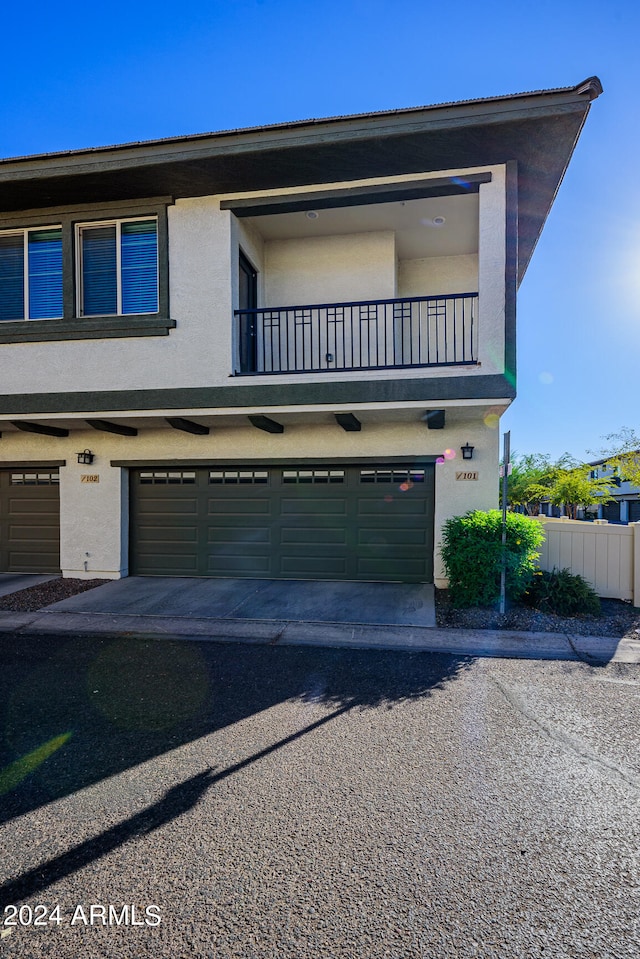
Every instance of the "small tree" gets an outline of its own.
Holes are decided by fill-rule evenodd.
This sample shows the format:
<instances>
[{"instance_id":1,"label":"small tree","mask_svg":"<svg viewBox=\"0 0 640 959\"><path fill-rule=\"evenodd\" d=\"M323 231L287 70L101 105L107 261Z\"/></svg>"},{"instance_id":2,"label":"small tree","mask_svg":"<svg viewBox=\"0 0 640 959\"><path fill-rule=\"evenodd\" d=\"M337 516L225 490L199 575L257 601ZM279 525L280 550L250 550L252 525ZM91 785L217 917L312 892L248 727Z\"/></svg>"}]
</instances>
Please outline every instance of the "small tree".
<instances>
[{"instance_id":1,"label":"small tree","mask_svg":"<svg viewBox=\"0 0 640 959\"><path fill-rule=\"evenodd\" d=\"M603 504L613 501L610 493L611 481L604 478L594 478L590 475L592 471L588 464L568 470L562 470L558 472L551 487L547 492L550 502L554 505L565 507L565 511L571 519L575 519L578 507Z\"/></svg>"},{"instance_id":2,"label":"small tree","mask_svg":"<svg viewBox=\"0 0 640 959\"><path fill-rule=\"evenodd\" d=\"M512 470L508 485L508 507L523 506L527 515L538 515L541 500L549 499L552 488L562 474L575 468L579 465L568 453L564 453L556 462L552 462L548 454L528 454L523 456L513 455L512 460Z\"/></svg>"},{"instance_id":3,"label":"small tree","mask_svg":"<svg viewBox=\"0 0 640 959\"><path fill-rule=\"evenodd\" d=\"M628 427L622 427L618 433L607 434L603 438L609 445L597 453L606 461L605 466L613 471L617 471L617 475L624 481L628 480L633 486L640 486L640 436L632 429Z\"/></svg>"},{"instance_id":4,"label":"small tree","mask_svg":"<svg viewBox=\"0 0 640 959\"><path fill-rule=\"evenodd\" d=\"M537 515L539 511L539 501L541 497L531 496L531 489L547 485L547 478L552 466L549 456L545 454L529 454L521 456L515 453L512 457L512 471L508 481L508 506L512 508L517 506L522 507L528 515Z\"/></svg>"}]
</instances>

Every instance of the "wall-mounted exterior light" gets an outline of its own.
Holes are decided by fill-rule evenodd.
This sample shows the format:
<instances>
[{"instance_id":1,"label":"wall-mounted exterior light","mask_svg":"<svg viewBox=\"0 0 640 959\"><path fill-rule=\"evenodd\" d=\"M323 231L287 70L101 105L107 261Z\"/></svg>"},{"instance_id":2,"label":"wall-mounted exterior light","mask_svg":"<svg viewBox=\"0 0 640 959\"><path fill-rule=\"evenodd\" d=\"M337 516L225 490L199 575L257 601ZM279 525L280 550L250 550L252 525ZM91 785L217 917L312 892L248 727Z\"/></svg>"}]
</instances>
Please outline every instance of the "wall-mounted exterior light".
<instances>
[{"instance_id":1,"label":"wall-mounted exterior light","mask_svg":"<svg viewBox=\"0 0 640 959\"><path fill-rule=\"evenodd\" d=\"M94 455L88 448L83 451L77 453L77 460L78 464L88 465L92 463L94 459Z\"/></svg>"},{"instance_id":2,"label":"wall-mounted exterior light","mask_svg":"<svg viewBox=\"0 0 640 959\"><path fill-rule=\"evenodd\" d=\"M467 443L461 447L462 456L464 460L472 460L473 456L474 447Z\"/></svg>"}]
</instances>

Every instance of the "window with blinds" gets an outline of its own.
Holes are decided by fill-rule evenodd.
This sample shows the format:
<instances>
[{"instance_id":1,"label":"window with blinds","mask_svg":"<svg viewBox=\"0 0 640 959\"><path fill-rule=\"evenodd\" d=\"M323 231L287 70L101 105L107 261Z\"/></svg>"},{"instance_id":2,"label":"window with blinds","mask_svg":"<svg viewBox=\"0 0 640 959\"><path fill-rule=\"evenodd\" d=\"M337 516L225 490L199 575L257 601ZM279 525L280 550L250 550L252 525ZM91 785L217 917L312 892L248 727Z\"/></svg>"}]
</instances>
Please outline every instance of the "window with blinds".
<instances>
[{"instance_id":1,"label":"window with blinds","mask_svg":"<svg viewBox=\"0 0 640 959\"><path fill-rule=\"evenodd\" d=\"M79 311L81 316L97 316L154 313L158 311L158 231L156 219L120 220L95 224L83 224L79 226L77 247L79 284Z\"/></svg>"},{"instance_id":2,"label":"window with blinds","mask_svg":"<svg viewBox=\"0 0 640 959\"><path fill-rule=\"evenodd\" d=\"M48 227L0 233L0 320L57 319L63 317L62 242L62 229L58 227Z\"/></svg>"}]
</instances>

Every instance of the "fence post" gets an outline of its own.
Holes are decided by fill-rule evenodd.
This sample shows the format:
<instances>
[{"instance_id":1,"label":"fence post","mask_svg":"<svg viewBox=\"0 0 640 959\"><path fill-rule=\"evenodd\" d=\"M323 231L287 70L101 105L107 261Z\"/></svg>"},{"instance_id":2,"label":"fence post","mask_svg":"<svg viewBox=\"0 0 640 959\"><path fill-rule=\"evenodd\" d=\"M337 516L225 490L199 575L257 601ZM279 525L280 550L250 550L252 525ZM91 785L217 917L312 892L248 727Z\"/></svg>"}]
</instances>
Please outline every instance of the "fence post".
<instances>
[{"instance_id":1,"label":"fence post","mask_svg":"<svg viewBox=\"0 0 640 959\"><path fill-rule=\"evenodd\" d=\"M634 607L640 607L640 522L635 522L628 525L633 531L632 567L633 568L632 579L632 586L633 594L632 603Z\"/></svg>"}]
</instances>

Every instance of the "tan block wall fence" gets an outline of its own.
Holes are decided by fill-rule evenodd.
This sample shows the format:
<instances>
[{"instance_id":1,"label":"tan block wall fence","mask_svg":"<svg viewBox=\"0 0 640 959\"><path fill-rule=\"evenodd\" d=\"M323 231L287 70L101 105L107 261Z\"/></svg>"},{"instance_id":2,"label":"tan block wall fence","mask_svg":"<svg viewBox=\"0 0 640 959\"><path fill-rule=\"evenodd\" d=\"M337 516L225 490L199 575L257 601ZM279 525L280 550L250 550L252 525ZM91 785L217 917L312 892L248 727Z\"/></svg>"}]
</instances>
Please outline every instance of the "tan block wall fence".
<instances>
[{"instance_id":1,"label":"tan block wall fence","mask_svg":"<svg viewBox=\"0 0 640 959\"><path fill-rule=\"evenodd\" d=\"M634 606L640 607L640 523L634 523L624 526L609 524L605 521L590 523L563 518L554 520L543 517L537 519L544 525L545 537L538 563L540 569L547 570L568 568L573 574L579 574L591 584L600 597L631 601Z\"/></svg>"}]
</instances>

